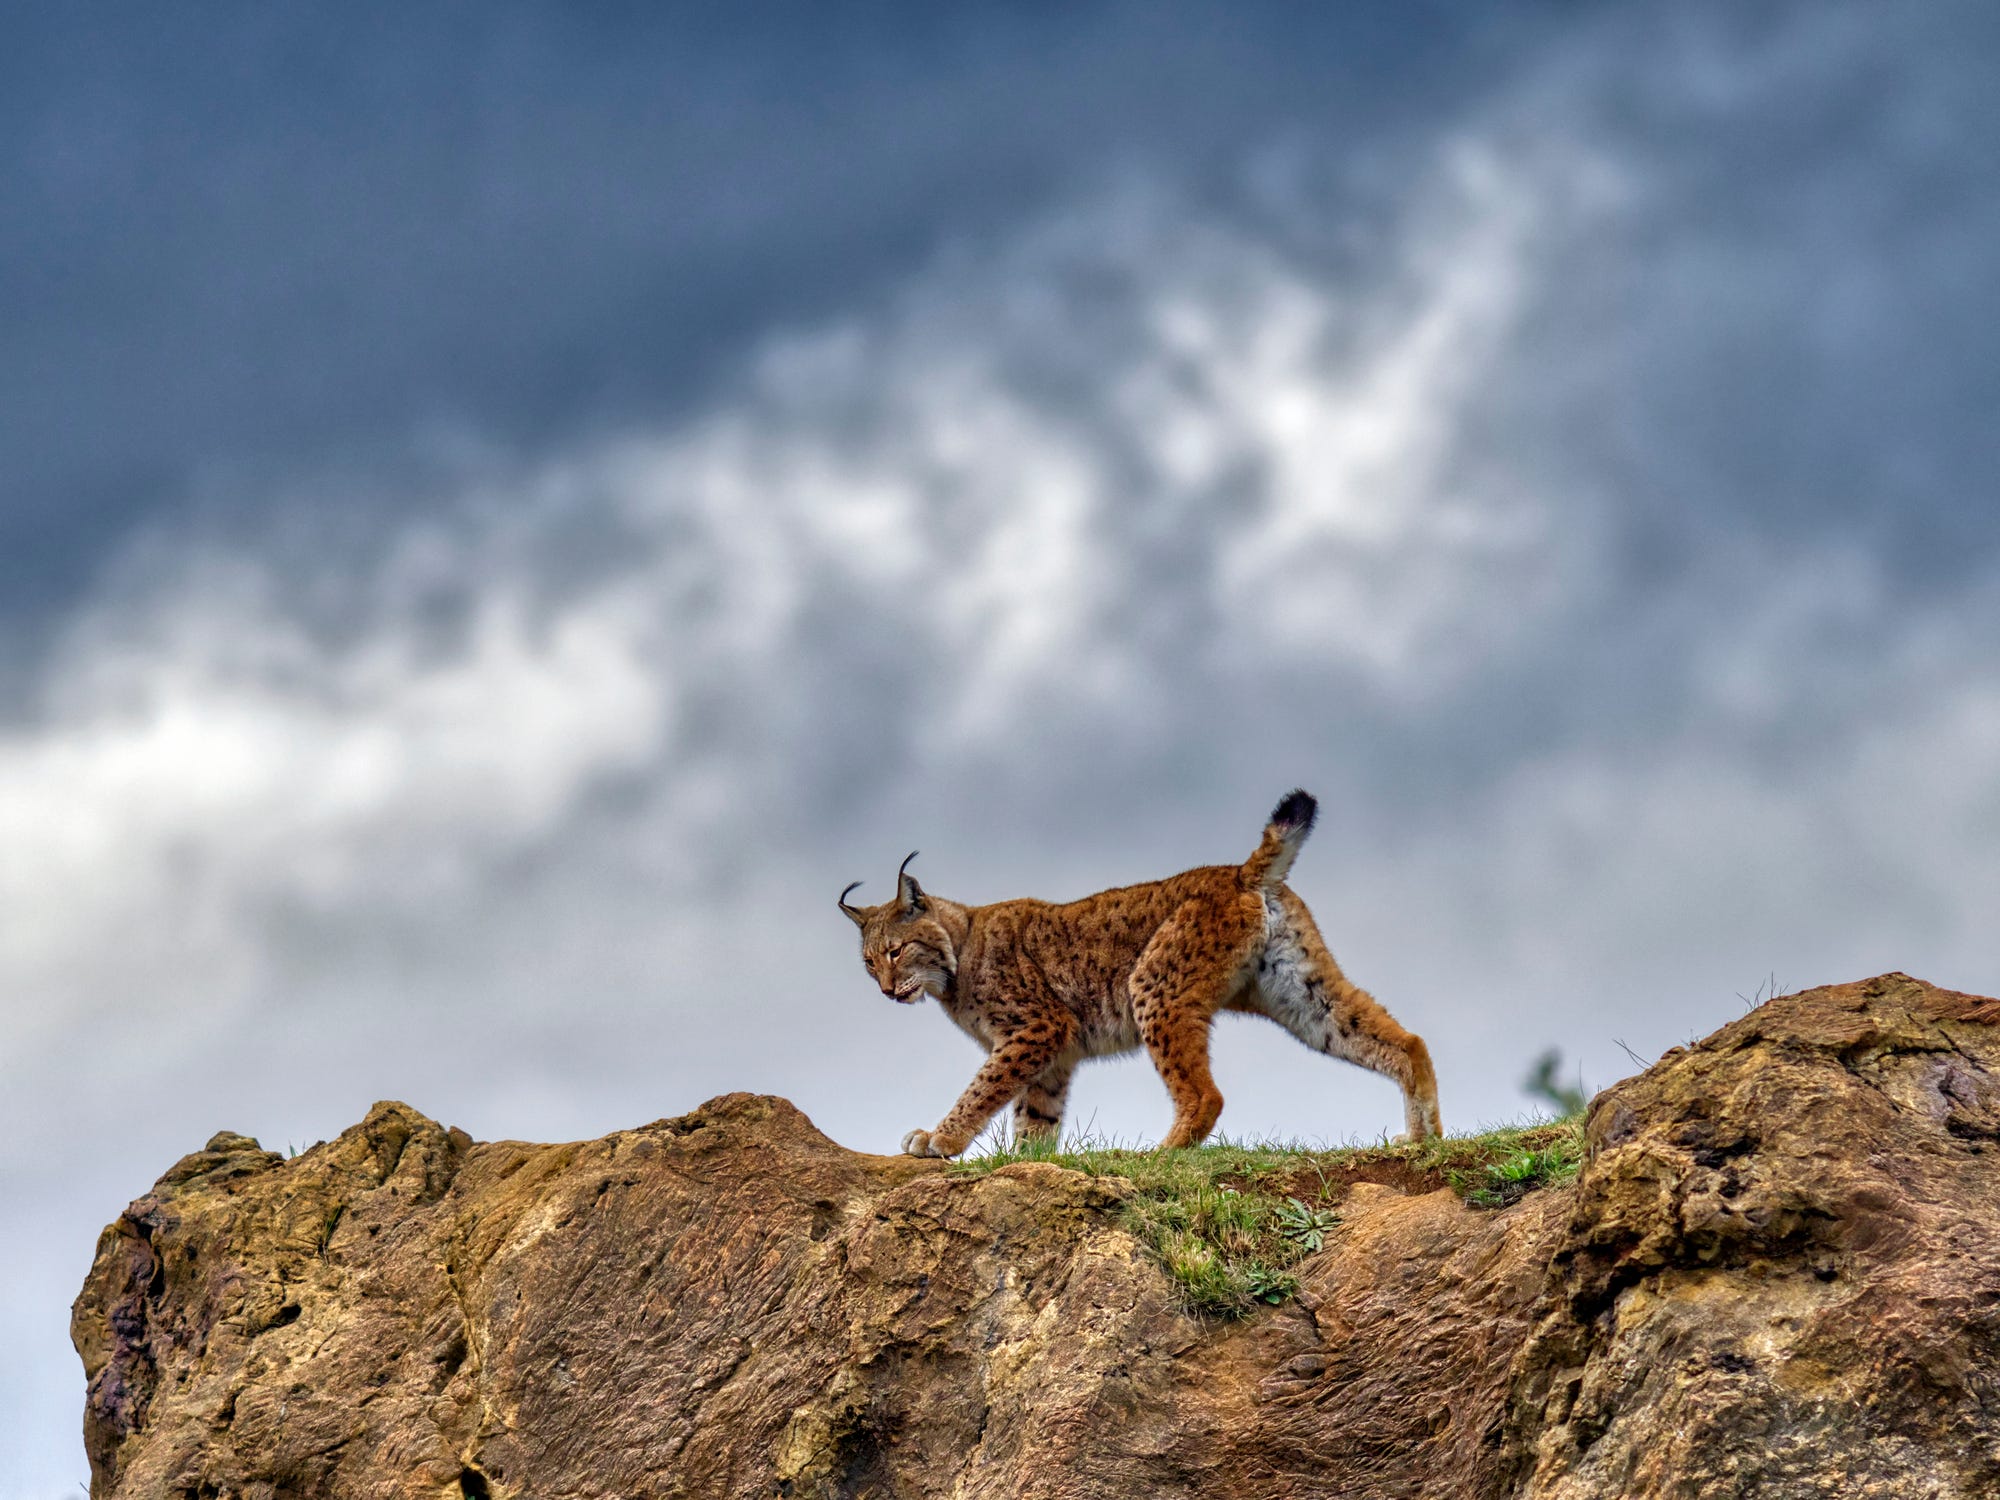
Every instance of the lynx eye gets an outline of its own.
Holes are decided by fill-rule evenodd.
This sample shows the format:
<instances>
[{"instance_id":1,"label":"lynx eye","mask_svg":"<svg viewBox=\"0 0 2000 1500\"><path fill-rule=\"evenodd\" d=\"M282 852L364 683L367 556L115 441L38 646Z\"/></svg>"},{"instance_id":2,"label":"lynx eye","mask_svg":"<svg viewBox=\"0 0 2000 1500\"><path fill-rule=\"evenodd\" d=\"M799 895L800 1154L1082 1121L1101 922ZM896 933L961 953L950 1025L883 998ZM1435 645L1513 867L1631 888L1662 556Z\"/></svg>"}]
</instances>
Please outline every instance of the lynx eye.
<instances>
[{"instance_id":1,"label":"lynx eye","mask_svg":"<svg viewBox=\"0 0 2000 1500\"><path fill-rule=\"evenodd\" d=\"M909 945L900 943L890 947L887 955L891 962L896 962L907 949Z\"/></svg>"}]
</instances>

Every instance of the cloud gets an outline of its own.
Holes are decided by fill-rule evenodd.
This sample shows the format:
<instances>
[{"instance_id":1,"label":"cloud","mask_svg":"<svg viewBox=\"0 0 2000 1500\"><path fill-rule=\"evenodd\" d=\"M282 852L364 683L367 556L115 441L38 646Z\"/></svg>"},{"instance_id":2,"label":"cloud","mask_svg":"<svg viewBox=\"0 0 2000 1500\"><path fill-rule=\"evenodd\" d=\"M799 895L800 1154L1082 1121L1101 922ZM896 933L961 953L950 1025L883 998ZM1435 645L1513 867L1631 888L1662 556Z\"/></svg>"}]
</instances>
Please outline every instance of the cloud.
<instances>
[{"instance_id":1,"label":"cloud","mask_svg":"<svg viewBox=\"0 0 2000 1500\"><path fill-rule=\"evenodd\" d=\"M1710 531L1670 590L1631 575L1617 497L1533 417L1543 384L1576 393L1529 354L1558 330L1593 364L1562 300L1562 271L1651 213L1650 188L1599 151L1526 147L1511 124L1490 139L1457 133L1349 179L1291 161L1267 199L1226 211L1144 181L989 247L960 249L892 298L817 329L778 336L700 411L524 466L487 458L363 543L316 507L258 536L155 536L128 557L45 666L38 714L0 738L0 824L10 922L0 943L22 1058L108 1013L194 1041L246 1016L379 1007L385 985L528 1027L559 993L609 1022L657 1004L661 969L723 927L913 838L958 855L940 878L1075 888L1234 852L1275 788L1308 779L1348 826L1331 884L1390 975L1407 963L1453 1025L1458 995L1498 988L1565 1028L1587 1013L1547 998L1678 962L1693 925L1764 926L1804 951L1869 930L1860 908L1883 883L1829 878L1828 816L1880 867L1907 870L1936 935L1964 928L1955 885L1919 881L1906 830L1976 826L1985 679L1962 593L1909 607L1880 563L1843 536L1800 550ZM1948 724L1956 733L1921 794L1896 778Z\"/></svg>"},{"instance_id":2,"label":"cloud","mask_svg":"<svg viewBox=\"0 0 2000 1500\"><path fill-rule=\"evenodd\" d=\"M1148 190L1075 214L985 258L951 265L872 315L773 343L726 399L659 434L633 434L521 472L487 474L362 558L309 530L252 541L152 539L122 569L47 665L39 714L0 740L0 837L10 849L1 958L27 1026L48 1036L99 1010L218 1016L283 984L285 915L316 928L315 967L341 924L465 923L535 850L613 846L667 889L691 890L732 862L759 820L810 829L833 787L858 822L887 782L915 776L948 786L997 761L1033 789L1046 742L1127 742L1184 711L1178 695L1248 662L1407 695L1490 654L1523 617L1514 576L1548 566L1550 507L1447 483L1456 423L1503 352L1550 191L1532 176L1464 146L1398 220L1394 279L1378 289L1331 284L1308 255Z\"/></svg>"},{"instance_id":3,"label":"cloud","mask_svg":"<svg viewBox=\"0 0 2000 1500\"><path fill-rule=\"evenodd\" d=\"M542 619L502 575L481 590L450 647L436 650L406 626L413 599L392 588L387 608L346 645L316 643L288 608L281 578L251 558L202 555L183 559L150 599L118 603L81 626L50 673L47 717L0 745L0 838L11 850L0 893L10 913L0 957L29 1024L53 1028L108 1005L169 1012L223 1002L262 976L260 919L275 904L355 912L460 899L492 863L547 832L589 779L641 761L662 732L662 684L612 595ZM428 540L418 536L391 565L403 566Z\"/></svg>"}]
</instances>

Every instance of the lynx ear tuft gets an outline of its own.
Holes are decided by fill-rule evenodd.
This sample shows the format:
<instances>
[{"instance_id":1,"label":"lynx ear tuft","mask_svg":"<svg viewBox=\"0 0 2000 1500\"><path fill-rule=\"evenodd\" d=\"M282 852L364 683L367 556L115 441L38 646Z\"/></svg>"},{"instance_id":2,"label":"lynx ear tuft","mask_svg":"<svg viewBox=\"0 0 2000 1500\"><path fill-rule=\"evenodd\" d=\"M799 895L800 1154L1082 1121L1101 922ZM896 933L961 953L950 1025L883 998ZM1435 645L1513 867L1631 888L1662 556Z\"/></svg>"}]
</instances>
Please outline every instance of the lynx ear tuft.
<instances>
[{"instance_id":1,"label":"lynx ear tuft","mask_svg":"<svg viewBox=\"0 0 2000 1500\"><path fill-rule=\"evenodd\" d=\"M837 900L840 909L859 927L865 926L865 916L860 910L848 904L845 897L864 882L858 880L849 884L841 893Z\"/></svg>"},{"instance_id":2,"label":"lynx ear tuft","mask_svg":"<svg viewBox=\"0 0 2000 1500\"><path fill-rule=\"evenodd\" d=\"M914 913L923 907L924 895L916 879L907 873L907 865L917 857L918 851L912 851L899 866L898 877L898 898L901 906L906 913Z\"/></svg>"}]
</instances>

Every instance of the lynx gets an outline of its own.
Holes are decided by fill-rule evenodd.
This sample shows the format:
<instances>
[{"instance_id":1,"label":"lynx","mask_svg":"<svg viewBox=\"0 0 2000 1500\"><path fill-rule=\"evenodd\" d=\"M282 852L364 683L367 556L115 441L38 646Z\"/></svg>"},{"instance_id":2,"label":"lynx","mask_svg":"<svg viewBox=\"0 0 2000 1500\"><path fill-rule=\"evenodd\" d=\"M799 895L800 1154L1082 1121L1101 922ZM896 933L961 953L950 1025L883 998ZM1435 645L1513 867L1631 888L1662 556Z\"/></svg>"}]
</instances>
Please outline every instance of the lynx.
<instances>
[{"instance_id":1,"label":"lynx","mask_svg":"<svg viewBox=\"0 0 2000 1500\"><path fill-rule=\"evenodd\" d=\"M1434 1071L1425 1045L1341 973L1304 903L1284 882L1317 814L1315 799L1295 790L1279 802L1257 848L1243 865L1202 867L1159 881L1114 889L1061 905L1025 898L972 907L924 892L903 861L894 898L872 908L849 905L853 882L838 897L840 908L860 928L863 962L885 995L907 1005L929 996L990 1054L954 1107L934 1129L910 1131L901 1147L909 1155L955 1157L1011 1101L1016 1137L1057 1137L1072 1076L1079 1061L1146 1048L1172 1099L1175 1116L1163 1148L1197 1145L1214 1128L1224 1103L1208 1066L1209 1029L1218 1011L1234 1010L1267 1015L1314 1049L1387 1075L1403 1089L1408 1139L1438 1134L1440 1126Z\"/></svg>"}]
</instances>

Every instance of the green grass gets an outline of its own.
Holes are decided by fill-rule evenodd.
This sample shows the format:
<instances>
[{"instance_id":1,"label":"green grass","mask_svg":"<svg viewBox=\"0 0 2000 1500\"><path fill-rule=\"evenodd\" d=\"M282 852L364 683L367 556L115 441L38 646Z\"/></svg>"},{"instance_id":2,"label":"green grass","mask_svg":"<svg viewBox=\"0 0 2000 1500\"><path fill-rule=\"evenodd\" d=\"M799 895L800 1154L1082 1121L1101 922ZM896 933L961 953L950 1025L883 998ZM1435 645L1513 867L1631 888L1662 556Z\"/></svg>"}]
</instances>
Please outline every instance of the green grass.
<instances>
[{"instance_id":1,"label":"green grass","mask_svg":"<svg viewBox=\"0 0 2000 1500\"><path fill-rule=\"evenodd\" d=\"M1043 1161L1126 1184L1120 1222L1161 1262L1192 1312L1233 1318L1285 1300L1298 1289L1293 1267L1338 1234L1341 1203L1354 1182L1378 1182L1416 1193L1448 1186L1475 1208L1495 1208L1516 1202L1532 1190L1571 1181L1584 1159L1580 1116L1407 1144L1317 1149L1294 1143L1218 1142L1176 1151L1141 1150L1086 1138L1059 1146L1037 1141L1003 1144L952 1165L959 1175L978 1176L1014 1162Z\"/></svg>"},{"instance_id":2,"label":"green grass","mask_svg":"<svg viewBox=\"0 0 2000 1500\"><path fill-rule=\"evenodd\" d=\"M1497 1160L1485 1163L1481 1174L1461 1173L1449 1182L1474 1207L1498 1208L1513 1204L1537 1188L1573 1181L1582 1166L1584 1148L1579 1119L1575 1130L1539 1146L1516 1145Z\"/></svg>"}]
</instances>

